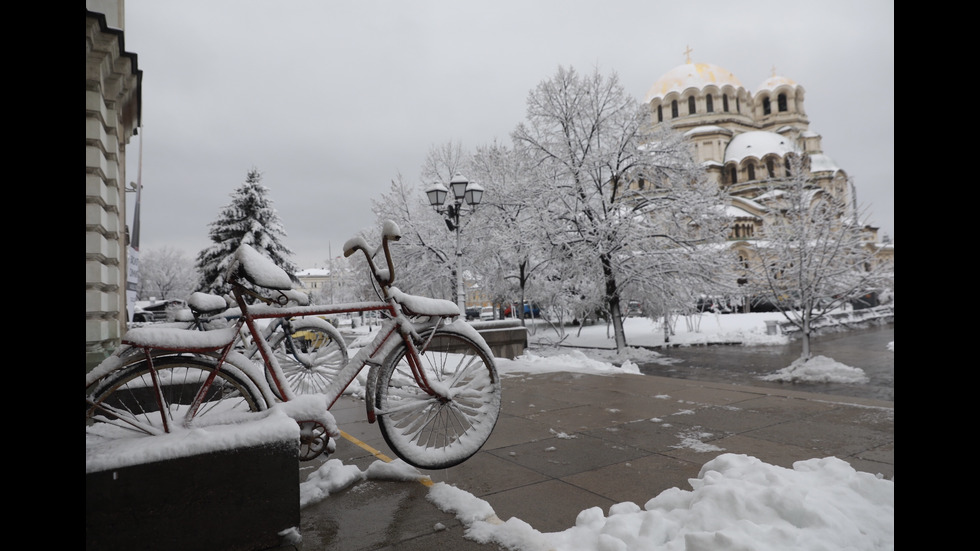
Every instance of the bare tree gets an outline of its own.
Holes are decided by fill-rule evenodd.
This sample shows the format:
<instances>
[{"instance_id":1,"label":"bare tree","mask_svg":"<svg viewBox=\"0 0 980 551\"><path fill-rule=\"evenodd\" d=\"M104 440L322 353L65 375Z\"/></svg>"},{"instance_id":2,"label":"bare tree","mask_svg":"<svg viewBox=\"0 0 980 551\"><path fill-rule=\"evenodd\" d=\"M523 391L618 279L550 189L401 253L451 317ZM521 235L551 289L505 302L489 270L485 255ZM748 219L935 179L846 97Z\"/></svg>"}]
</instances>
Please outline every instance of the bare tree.
<instances>
[{"instance_id":1,"label":"bare tree","mask_svg":"<svg viewBox=\"0 0 980 551\"><path fill-rule=\"evenodd\" d=\"M816 185L808 170L805 156L792 156L790 161L791 175L785 181L773 186L767 196L770 202L771 215L766 219L763 238L755 242L747 263L747 277L750 288L775 304L786 320L799 329L802 336L801 360L805 362L811 358L810 339L816 322L837 308L881 286L886 280L890 267L877 256L878 252L865 225L860 222L861 210L850 199L836 198Z\"/></svg>"},{"instance_id":2,"label":"bare tree","mask_svg":"<svg viewBox=\"0 0 980 551\"><path fill-rule=\"evenodd\" d=\"M194 260L187 256L184 252L169 246L165 246L159 249L146 250L141 254L140 263L140 290L138 294L142 301L154 297L164 299L179 298L183 299L191 294L198 282L198 274L194 264Z\"/></svg>"},{"instance_id":3,"label":"bare tree","mask_svg":"<svg viewBox=\"0 0 980 551\"><path fill-rule=\"evenodd\" d=\"M677 263L721 237L721 225L712 221L720 219L718 187L707 185L684 139L669 129L650 136L649 111L626 93L615 75L605 78L597 71L582 77L572 69L560 68L554 76L538 85L528 96L526 120L511 134L519 150L530 159L539 179L534 188L546 212L548 234L544 236L574 267L598 273L600 302L612 324L617 350L627 346L622 324L624 288L650 277L652 267L660 266L662 275L673 272L663 269L663 259L669 255ZM685 272L696 273L696 268L685 268Z\"/></svg>"}]
</instances>

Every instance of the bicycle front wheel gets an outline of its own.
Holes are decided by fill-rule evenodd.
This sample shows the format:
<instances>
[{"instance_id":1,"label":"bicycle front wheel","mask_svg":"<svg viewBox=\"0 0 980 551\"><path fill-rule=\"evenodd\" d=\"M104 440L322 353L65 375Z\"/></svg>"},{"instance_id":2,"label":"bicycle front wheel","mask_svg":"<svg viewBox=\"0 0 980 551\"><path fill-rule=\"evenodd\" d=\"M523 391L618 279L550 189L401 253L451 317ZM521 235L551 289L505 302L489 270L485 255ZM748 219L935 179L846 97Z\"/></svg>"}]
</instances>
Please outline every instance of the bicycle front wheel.
<instances>
[{"instance_id":1,"label":"bicycle front wheel","mask_svg":"<svg viewBox=\"0 0 980 551\"><path fill-rule=\"evenodd\" d=\"M280 327L270 338L270 343L287 383L296 395L323 393L337 377L337 373L348 364L348 352L345 341L339 331L330 323L320 318L299 318L291 322L292 333L290 337L293 350L290 353L285 332Z\"/></svg>"},{"instance_id":2,"label":"bicycle front wheel","mask_svg":"<svg viewBox=\"0 0 980 551\"><path fill-rule=\"evenodd\" d=\"M207 357L175 355L154 358L155 381L147 361L134 363L97 381L87 391L87 432L109 438L156 435L225 420L231 421L242 412L253 412L266 409L265 402L253 385L230 372L217 369L215 361ZM199 395L200 401L195 411L191 412L192 404ZM204 386L212 373L215 377L209 386Z\"/></svg>"},{"instance_id":3,"label":"bicycle front wheel","mask_svg":"<svg viewBox=\"0 0 980 551\"><path fill-rule=\"evenodd\" d=\"M379 373L375 402L376 412L383 437L394 452L407 463L421 469L443 469L461 463L479 451L489 437L499 416L501 386L492 356L468 336L443 330L437 330L428 347L420 356L422 370L437 395L430 395L418 386L407 358L407 347L403 342L387 357Z\"/></svg>"}]
</instances>

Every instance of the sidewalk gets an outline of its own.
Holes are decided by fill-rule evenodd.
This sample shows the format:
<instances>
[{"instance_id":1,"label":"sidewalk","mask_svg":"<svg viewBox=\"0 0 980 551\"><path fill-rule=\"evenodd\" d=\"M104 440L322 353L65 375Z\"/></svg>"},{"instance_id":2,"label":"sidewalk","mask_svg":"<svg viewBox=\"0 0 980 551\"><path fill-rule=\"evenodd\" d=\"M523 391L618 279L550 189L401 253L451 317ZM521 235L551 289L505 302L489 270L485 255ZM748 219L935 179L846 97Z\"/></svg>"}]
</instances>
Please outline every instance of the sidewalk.
<instances>
[{"instance_id":1,"label":"sidewalk","mask_svg":"<svg viewBox=\"0 0 980 551\"><path fill-rule=\"evenodd\" d=\"M630 500L640 506L670 487L691 490L688 479L697 477L702 465L722 453L747 454L773 465L791 467L794 461L834 456L847 461L857 470L894 477L894 402L799 392L792 388L768 388L631 374L603 375L551 373L503 378L503 408L497 426L482 451L466 462L449 470L425 472L436 482L447 482L488 502L502 521L516 516L541 532L562 531L574 525L578 512L597 506L608 512L609 506ZM464 539L461 523L426 500L427 487L418 483L366 481L301 510L302 549L386 550L495 549ZM362 400L344 396L331 410L342 430L388 457L396 457L386 445L377 426L367 424ZM332 457L364 469L378 458L349 441L342 439ZM326 460L300 464L302 481Z\"/></svg>"}]
</instances>

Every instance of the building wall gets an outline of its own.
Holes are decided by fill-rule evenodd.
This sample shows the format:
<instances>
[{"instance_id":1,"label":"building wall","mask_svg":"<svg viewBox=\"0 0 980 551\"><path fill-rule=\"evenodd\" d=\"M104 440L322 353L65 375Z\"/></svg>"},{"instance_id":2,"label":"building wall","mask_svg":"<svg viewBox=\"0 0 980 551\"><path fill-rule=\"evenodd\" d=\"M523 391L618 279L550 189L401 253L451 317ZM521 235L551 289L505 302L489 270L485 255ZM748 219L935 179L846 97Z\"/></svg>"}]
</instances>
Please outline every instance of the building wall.
<instances>
[{"instance_id":1,"label":"building wall","mask_svg":"<svg viewBox=\"0 0 980 551\"><path fill-rule=\"evenodd\" d=\"M127 317L125 292L127 235L125 190L126 186L126 146L139 125L141 71L137 69L136 56L124 51L122 30L110 27L104 14L90 11L86 15L85 159L86 215L85 253L86 257L86 368L91 368L117 347L125 330ZM99 7L109 10L113 20L118 20L121 14L121 2L86 2L90 10Z\"/></svg>"}]
</instances>

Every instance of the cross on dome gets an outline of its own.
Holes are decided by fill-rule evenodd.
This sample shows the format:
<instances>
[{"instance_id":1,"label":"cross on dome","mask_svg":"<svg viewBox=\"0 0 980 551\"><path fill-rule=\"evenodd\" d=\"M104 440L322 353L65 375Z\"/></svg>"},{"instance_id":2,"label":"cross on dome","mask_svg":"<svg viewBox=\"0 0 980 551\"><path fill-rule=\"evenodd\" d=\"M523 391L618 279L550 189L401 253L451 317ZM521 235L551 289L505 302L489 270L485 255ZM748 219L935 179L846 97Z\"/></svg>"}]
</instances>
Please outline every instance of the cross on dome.
<instances>
[{"instance_id":1,"label":"cross on dome","mask_svg":"<svg viewBox=\"0 0 980 551\"><path fill-rule=\"evenodd\" d=\"M686 63L689 64L691 63L690 53L693 51L687 44L685 51L684 51L686 58Z\"/></svg>"}]
</instances>

